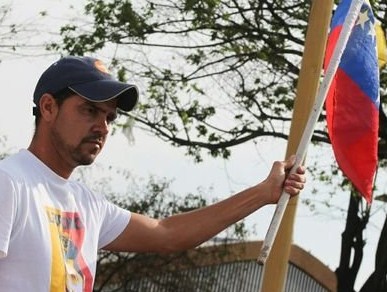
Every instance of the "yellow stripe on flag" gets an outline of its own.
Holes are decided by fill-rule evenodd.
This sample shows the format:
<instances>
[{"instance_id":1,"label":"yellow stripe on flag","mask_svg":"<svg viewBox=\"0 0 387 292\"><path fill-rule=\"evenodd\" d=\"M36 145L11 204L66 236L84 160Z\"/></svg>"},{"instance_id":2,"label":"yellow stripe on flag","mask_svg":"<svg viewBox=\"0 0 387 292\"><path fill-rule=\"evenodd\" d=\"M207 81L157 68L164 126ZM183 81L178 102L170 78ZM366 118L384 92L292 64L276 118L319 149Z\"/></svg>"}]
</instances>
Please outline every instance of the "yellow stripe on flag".
<instances>
[{"instance_id":1,"label":"yellow stripe on flag","mask_svg":"<svg viewBox=\"0 0 387 292\"><path fill-rule=\"evenodd\" d=\"M385 34L380 24L381 23L375 23L375 29L377 45L378 60L379 68L382 68L387 62L387 47Z\"/></svg>"}]
</instances>

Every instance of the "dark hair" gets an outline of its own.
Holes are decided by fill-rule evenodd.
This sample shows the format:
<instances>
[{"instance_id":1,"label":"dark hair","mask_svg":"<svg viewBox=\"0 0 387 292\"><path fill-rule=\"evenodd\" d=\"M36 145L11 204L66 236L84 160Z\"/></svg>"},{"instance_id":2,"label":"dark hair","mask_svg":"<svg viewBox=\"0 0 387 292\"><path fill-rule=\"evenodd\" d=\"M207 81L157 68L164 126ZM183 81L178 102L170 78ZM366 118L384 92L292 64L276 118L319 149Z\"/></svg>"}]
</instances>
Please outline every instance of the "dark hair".
<instances>
[{"instance_id":1,"label":"dark hair","mask_svg":"<svg viewBox=\"0 0 387 292\"><path fill-rule=\"evenodd\" d=\"M52 95L56 101L57 105L60 107L65 100L71 96L76 94L74 91L69 88L64 88L55 93L52 93ZM41 114L39 106L38 105L33 108L33 114L35 117L35 127L37 128L38 125L41 117Z\"/></svg>"}]
</instances>

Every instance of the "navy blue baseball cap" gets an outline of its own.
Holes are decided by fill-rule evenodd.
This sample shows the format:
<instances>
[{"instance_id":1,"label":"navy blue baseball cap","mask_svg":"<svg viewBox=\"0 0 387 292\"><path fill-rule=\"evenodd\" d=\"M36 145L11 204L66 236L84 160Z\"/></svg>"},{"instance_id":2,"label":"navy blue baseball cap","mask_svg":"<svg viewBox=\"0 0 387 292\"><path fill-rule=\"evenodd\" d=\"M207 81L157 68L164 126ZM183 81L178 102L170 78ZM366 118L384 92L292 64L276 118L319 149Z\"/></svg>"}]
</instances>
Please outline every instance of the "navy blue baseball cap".
<instances>
[{"instance_id":1,"label":"navy blue baseball cap","mask_svg":"<svg viewBox=\"0 0 387 292\"><path fill-rule=\"evenodd\" d=\"M138 100L138 88L134 85L125 83L117 80L111 75L106 67L101 60L90 57L84 57L68 56L62 58L50 66L41 76L36 86L33 97L34 103L38 106L41 96L46 93L54 94L66 88L68 88L78 95L88 100L95 102L102 102L117 98L117 107L124 111L129 111L133 109Z\"/></svg>"}]
</instances>

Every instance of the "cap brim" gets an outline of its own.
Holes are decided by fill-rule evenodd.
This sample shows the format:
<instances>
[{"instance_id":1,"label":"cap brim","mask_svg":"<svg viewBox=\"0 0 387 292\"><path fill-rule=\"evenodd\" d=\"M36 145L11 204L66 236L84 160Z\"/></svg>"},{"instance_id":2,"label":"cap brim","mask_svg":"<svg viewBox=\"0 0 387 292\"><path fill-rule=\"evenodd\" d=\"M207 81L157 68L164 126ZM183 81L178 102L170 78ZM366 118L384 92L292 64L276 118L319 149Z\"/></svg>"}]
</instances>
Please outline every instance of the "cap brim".
<instances>
[{"instance_id":1,"label":"cap brim","mask_svg":"<svg viewBox=\"0 0 387 292\"><path fill-rule=\"evenodd\" d=\"M137 103L138 99L138 91L137 86L113 80L99 80L96 81L80 84L70 86L69 88L79 95L83 97L88 100L95 102L102 102L117 98L117 107L124 111L129 111L133 109Z\"/></svg>"}]
</instances>

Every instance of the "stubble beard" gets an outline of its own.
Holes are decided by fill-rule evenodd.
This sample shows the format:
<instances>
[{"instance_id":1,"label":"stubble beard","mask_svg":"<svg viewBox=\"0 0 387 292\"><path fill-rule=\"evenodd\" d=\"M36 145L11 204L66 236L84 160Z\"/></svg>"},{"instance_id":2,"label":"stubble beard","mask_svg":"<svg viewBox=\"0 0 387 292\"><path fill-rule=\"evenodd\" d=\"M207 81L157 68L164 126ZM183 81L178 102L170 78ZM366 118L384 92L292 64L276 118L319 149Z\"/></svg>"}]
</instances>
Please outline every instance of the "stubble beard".
<instances>
[{"instance_id":1,"label":"stubble beard","mask_svg":"<svg viewBox=\"0 0 387 292\"><path fill-rule=\"evenodd\" d=\"M65 140L56 129L52 131L52 137L56 148L59 153L62 157L64 159L72 164L75 169L76 166L87 165L92 164L99 153L101 149L95 149L91 152L84 148L85 144L88 140L92 139L92 137L87 137L81 140L79 144L75 146L69 144L65 142Z\"/></svg>"}]
</instances>

